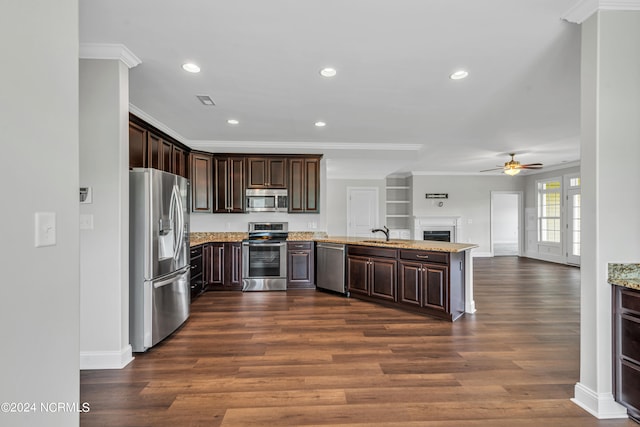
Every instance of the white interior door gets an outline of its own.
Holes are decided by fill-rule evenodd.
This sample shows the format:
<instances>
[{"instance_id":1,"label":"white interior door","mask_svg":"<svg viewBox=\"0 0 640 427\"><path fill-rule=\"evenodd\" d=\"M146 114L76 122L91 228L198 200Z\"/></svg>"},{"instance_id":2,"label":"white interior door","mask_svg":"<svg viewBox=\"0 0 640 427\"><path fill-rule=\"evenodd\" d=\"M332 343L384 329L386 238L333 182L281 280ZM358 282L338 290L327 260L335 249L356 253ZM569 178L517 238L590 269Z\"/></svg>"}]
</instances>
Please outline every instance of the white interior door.
<instances>
[{"instance_id":1,"label":"white interior door","mask_svg":"<svg viewBox=\"0 0 640 427\"><path fill-rule=\"evenodd\" d=\"M522 192L495 191L491 191L491 232L492 252L494 256L519 256L521 252L522 220Z\"/></svg>"},{"instance_id":2,"label":"white interior door","mask_svg":"<svg viewBox=\"0 0 640 427\"><path fill-rule=\"evenodd\" d=\"M378 187L347 187L347 235L354 237L372 237L371 230L378 227L379 214Z\"/></svg>"},{"instance_id":3,"label":"white interior door","mask_svg":"<svg viewBox=\"0 0 640 427\"><path fill-rule=\"evenodd\" d=\"M581 241L580 237L581 229L581 192L580 188L571 188L567 190L567 263L576 265L580 265L580 247Z\"/></svg>"}]
</instances>

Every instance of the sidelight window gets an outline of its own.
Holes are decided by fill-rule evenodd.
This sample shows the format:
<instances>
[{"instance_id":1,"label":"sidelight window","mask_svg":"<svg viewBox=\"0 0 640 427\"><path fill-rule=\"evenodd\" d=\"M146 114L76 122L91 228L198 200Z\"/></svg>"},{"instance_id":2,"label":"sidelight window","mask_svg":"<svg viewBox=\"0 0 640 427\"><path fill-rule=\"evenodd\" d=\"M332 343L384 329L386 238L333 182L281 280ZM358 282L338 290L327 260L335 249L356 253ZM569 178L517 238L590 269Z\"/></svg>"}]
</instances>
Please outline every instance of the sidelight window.
<instances>
[{"instance_id":1,"label":"sidelight window","mask_svg":"<svg viewBox=\"0 0 640 427\"><path fill-rule=\"evenodd\" d=\"M542 243L560 243L561 239L561 181L557 178L543 181L538 181L538 241Z\"/></svg>"}]
</instances>

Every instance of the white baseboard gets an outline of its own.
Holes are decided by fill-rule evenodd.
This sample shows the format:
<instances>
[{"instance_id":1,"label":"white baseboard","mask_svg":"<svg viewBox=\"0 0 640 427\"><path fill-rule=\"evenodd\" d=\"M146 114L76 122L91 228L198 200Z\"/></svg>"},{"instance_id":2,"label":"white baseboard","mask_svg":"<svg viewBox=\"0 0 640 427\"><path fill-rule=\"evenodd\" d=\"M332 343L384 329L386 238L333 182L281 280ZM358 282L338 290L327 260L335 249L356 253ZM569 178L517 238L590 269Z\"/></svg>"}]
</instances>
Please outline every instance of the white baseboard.
<instances>
[{"instance_id":1,"label":"white baseboard","mask_svg":"<svg viewBox=\"0 0 640 427\"><path fill-rule=\"evenodd\" d=\"M550 262L567 265L565 257L551 255L547 255L536 253L530 252L526 252L525 256L529 258L545 261Z\"/></svg>"},{"instance_id":2,"label":"white baseboard","mask_svg":"<svg viewBox=\"0 0 640 427\"><path fill-rule=\"evenodd\" d=\"M92 351L80 352L80 370L106 369L122 369L134 359L132 353L132 347L128 345L120 351Z\"/></svg>"},{"instance_id":3,"label":"white baseboard","mask_svg":"<svg viewBox=\"0 0 640 427\"><path fill-rule=\"evenodd\" d=\"M480 252L472 251L471 253L472 257L476 258L485 257L493 257L493 254L490 252Z\"/></svg>"},{"instance_id":4,"label":"white baseboard","mask_svg":"<svg viewBox=\"0 0 640 427\"><path fill-rule=\"evenodd\" d=\"M611 393L597 393L582 384L578 382L574 388L574 397L570 400L594 416L599 419L611 419L628 418L627 409L623 406L615 401Z\"/></svg>"}]
</instances>

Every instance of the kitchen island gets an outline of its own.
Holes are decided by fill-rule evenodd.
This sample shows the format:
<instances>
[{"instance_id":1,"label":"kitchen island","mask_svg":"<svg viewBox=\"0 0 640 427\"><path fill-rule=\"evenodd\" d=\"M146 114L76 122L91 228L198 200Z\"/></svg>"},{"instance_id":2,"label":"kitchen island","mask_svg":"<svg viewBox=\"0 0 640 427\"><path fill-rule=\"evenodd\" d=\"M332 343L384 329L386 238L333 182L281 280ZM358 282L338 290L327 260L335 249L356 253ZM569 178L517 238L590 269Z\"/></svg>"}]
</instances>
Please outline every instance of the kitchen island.
<instances>
[{"instance_id":1,"label":"kitchen island","mask_svg":"<svg viewBox=\"0 0 640 427\"><path fill-rule=\"evenodd\" d=\"M470 251L478 245L422 240L382 239L332 236L314 238L317 243L329 243L346 245L346 285L348 293L353 297L434 316L454 321L465 313L472 313L476 310L473 295L472 259Z\"/></svg>"}]
</instances>

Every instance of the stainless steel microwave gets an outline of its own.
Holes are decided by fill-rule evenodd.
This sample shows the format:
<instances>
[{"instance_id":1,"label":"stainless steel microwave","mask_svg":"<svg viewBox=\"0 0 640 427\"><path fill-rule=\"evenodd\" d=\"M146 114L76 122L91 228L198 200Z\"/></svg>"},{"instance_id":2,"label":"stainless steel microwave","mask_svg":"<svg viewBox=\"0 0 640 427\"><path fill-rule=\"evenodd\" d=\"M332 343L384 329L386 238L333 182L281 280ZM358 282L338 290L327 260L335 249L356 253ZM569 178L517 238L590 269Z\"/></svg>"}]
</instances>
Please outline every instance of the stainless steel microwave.
<instances>
[{"instance_id":1,"label":"stainless steel microwave","mask_svg":"<svg viewBox=\"0 0 640 427\"><path fill-rule=\"evenodd\" d=\"M285 189L246 189L246 204L245 208L246 212L287 212L288 208L288 191Z\"/></svg>"}]
</instances>

